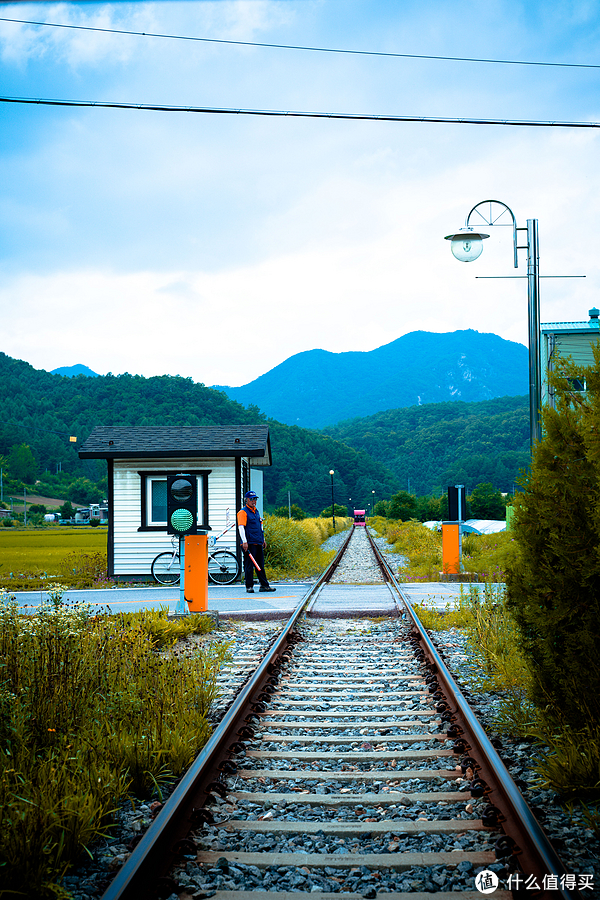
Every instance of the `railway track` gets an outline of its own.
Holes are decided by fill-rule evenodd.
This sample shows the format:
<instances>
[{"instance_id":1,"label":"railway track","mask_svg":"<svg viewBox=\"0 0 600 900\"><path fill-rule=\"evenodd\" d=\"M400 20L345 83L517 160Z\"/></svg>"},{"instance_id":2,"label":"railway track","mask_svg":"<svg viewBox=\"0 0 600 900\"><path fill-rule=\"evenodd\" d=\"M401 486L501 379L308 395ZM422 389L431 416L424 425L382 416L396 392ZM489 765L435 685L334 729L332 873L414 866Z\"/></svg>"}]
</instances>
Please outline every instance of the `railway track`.
<instances>
[{"instance_id":1,"label":"railway track","mask_svg":"<svg viewBox=\"0 0 600 900\"><path fill-rule=\"evenodd\" d=\"M230 900L249 894L258 900L308 893L325 899L341 892L347 897L435 898L474 900L500 880L493 897L508 900L507 877L523 896L577 897L579 892L559 886L565 870L444 664L403 597L401 589L365 529L354 530L321 580L308 592L142 840L103 896L103 900L140 900L157 897L187 900L210 896ZM368 581L372 622L337 617L368 612L352 599L353 584L363 596ZM557 889L544 890L549 874L557 877Z\"/></svg>"}]
</instances>

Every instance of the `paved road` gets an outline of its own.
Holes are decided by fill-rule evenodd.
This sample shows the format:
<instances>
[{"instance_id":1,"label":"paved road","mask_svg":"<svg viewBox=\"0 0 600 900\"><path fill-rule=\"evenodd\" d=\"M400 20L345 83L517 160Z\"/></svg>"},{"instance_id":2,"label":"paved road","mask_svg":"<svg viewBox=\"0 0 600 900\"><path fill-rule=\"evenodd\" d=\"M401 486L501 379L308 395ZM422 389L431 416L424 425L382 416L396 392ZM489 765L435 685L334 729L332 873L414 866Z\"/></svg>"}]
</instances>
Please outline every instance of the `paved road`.
<instances>
[{"instance_id":1,"label":"paved road","mask_svg":"<svg viewBox=\"0 0 600 900\"><path fill-rule=\"evenodd\" d=\"M221 613L270 612L293 610L309 589L309 585L304 583L278 585L275 593L263 593L247 594L243 585L219 586L209 585L208 594L208 607ZM159 608L168 604L169 612L173 613L179 600L179 587L151 586L138 587L121 587L93 590L80 590L68 589L63 598L73 602L88 603L94 607L103 608L109 607L111 612L123 611L127 612L147 608ZM14 592L19 604L24 607L34 608L47 598L46 592Z\"/></svg>"},{"instance_id":2,"label":"paved road","mask_svg":"<svg viewBox=\"0 0 600 900\"><path fill-rule=\"evenodd\" d=\"M208 608L224 615L231 613L241 617L246 614L274 616L290 613L309 589L311 583L300 582L291 584L284 583L276 584L276 593L247 594L243 585L220 586L208 585ZM170 612L174 612L179 599L179 588L149 585L142 587L120 587L101 590L67 590L64 597L74 602L90 603L93 607L104 608L109 607L112 612L137 610L145 608L158 608L167 604ZM370 610L374 615L381 614L384 606L391 606L387 600L389 590L380 585L365 585L343 586L334 587L336 595L332 597L332 608L347 609L353 606L358 610ZM454 583L415 583L402 586L411 603L425 602L436 609L457 606L461 585ZM48 596L43 592L16 592L15 596L22 607L34 609ZM319 611L324 608L325 594L318 602Z\"/></svg>"}]
</instances>

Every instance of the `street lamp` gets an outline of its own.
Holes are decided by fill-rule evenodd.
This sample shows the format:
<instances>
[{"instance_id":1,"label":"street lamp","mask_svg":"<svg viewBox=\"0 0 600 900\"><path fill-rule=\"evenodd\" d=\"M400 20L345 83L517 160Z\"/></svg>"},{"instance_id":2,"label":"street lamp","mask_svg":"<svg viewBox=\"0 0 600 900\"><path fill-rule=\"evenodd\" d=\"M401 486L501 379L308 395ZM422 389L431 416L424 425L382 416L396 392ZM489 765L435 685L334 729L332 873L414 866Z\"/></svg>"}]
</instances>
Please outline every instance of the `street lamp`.
<instances>
[{"instance_id":1,"label":"street lamp","mask_svg":"<svg viewBox=\"0 0 600 900\"><path fill-rule=\"evenodd\" d=\"M334 486L333 482L334 470L330 470L331 484L332 507L333 529L335 533L336 528L335 523L335 517L334 494Z\"/></svg>"},{"instance_id":2,"label":"street lamp","mask_svg":"<svg viewBox=\"0 0 600 900\"><path fill-rule=\"evenodd\" d=\"M527 249L529 364L530 448L541 438L541 421L540 416L541 400L540 357L539 258L538 219L527 219L527 228L518 228L512 210L504 203L494 200L486 200L475 205L467 215L465 226L455 233L444 238L450 240L452 253L460 261L469 262L479 258L483 248L482 241L490 236L474 230L470 223L471 217L475 214L488 226L503 225L513 227L514 268L518 267L518 249ZM527 242L524 246L517 243L517 235L519 231L527 233ZM510 221L499 221L506 213L510 217Z\"/></svg>"}]
</instances>

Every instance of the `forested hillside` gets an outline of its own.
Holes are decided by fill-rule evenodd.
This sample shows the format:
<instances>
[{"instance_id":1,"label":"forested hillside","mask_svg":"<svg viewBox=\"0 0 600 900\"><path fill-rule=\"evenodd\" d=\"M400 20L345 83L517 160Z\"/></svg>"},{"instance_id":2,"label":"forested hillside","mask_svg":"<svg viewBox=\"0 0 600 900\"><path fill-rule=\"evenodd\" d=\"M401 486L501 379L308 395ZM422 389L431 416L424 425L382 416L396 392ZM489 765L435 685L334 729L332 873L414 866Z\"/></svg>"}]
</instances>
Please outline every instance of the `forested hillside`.
<instances>
[{"instance_id":1,"label":"forested hillside","mask_svg":"<svg viewBox=\"0 0 600 900\"><path fill-rule=\"evenodd\" d=\"M310 428L324 428L351 417L371 415L379 411L449 401L479 402L496 397L519 395L527 391L528 352L524 345L470 329L448 333L412 332L372 351L335 353L316 349L296 354L243 387L221 387L230 398L245 404L252 403L279 421Z\"/></svg>"},{"instance_id":2,"label":"forested hillside","mask_svg":"<svg viewBox=\"0 0 600 900\"><path fill-rule=\"evenodd\" d=\"M529 406L527 397L503 397L478 403L448 402L390 410L368 417L349 420L324 429L324 433L366 452L375 459L383 462L400 480L404 489L410 484L410 492L418 494L427 494L457 483L465 484L470 491L478 484L488 482L501 491L512 491L519 472L529 466Z\"/></svg>"},{"instance_id":3,"label":"forested hillside","mask_svg":"<svg viewBox=\"0 0 600 900\"><path fill-rule=\"evenodd\" d=\"M77 449L97 424L134 426L248 424L266 420L257 408L246 409L220 392L178 376L145 377L134 375L84 377L66 377L35 369L27 363L0 353L0 452L5 481L12 476L31 484L40 479L48 496L65 497L83 503L98 499L98 491L105 493L106 464L102 461L78 459ZM378 496L388 496L400 486L382 463L373 461L369 456L322 434L269 421L274 465L265 471L266 502L270 508L287 502L288 489L292 500L308 512L317 513L331 503L330 468L335 470L336 502L346 503L350 496L362 502L376 489ZM29 445L34 457L34 465L25 466L25 457L14 452L21 445ZM14 468L22 464L23 472L10 471L11 459ZM69 436L77 436L77 444L69 443Z\"/></svg>"}]
</instances>

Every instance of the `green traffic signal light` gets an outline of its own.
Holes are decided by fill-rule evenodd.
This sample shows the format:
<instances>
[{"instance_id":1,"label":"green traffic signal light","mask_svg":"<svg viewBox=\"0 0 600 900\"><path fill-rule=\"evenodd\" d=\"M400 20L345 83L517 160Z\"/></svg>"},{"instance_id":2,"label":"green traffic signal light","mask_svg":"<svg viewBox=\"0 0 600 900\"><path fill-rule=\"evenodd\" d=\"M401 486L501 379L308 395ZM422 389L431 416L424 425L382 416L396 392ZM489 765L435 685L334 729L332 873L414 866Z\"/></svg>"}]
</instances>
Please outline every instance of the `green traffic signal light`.
<instances>
[{"instance_id":1,"label":"green traffic signal light","mask_svg":"<svg viewBox=\"0 0 600 900\"><path fill-rule=\"evenodd\" d=\"M183 536L197 533L197 476L180 474L172 476L167 476L167 533Z\"/></svg>"},{"instance_id":2,"label":"green traffic signal light","mask_svg":"<svg viewBox=\"0 0 600 900\"><path fill-rule=\"evenodd\" d=\"M193 524L194 518L188 510L179 508L175 510L171 516L170 519L171 524L176 531L180 533L189 532L189 530Z\"/></svg>"}]
</instances>

